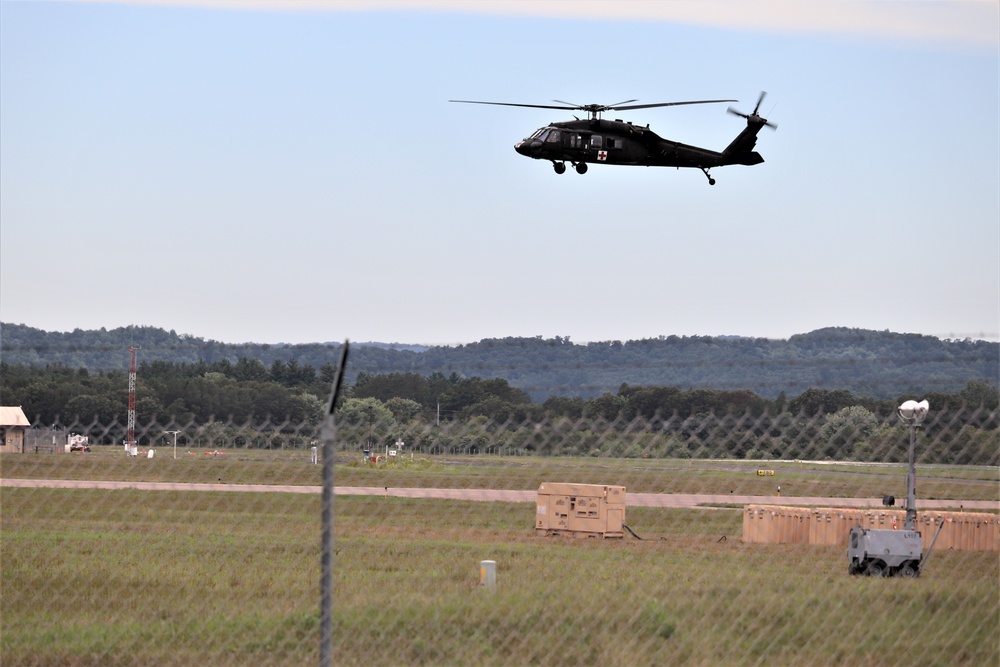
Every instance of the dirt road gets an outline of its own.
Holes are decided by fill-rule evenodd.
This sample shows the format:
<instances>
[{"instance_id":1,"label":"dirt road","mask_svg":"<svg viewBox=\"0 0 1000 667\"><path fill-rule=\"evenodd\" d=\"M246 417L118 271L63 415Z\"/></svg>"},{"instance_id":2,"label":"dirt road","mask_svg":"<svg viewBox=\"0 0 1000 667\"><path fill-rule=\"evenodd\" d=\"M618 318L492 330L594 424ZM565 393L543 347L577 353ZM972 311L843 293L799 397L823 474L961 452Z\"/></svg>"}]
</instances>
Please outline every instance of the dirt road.
<instances>
[{"instance_id":1,"label":"dirt road","mask_svg":"<svg viewBox=\"0 0 1000 667\"><path fill-rule=\"evenodd\" d=\"M709 506L762 504L769 505L839 507L882 507L882 498L847 498L737 495L731 494L674 494L628 493L626 503L631 506L675 508L693 508ZM210 484L66 480L0 479L0 487L17 487L83 489L132 489L154 491L193 491L264 492L321 494L321 486L295 486L244 484ZM341 487L335 487L335 495L369 495L392 497L429 498L497 502L535 502L537 493L533 490L456 489L367 487ZM1000 501L946 500L918 499L918 509L954 509L1000 511Z\"/></svg>"}]
</instances>

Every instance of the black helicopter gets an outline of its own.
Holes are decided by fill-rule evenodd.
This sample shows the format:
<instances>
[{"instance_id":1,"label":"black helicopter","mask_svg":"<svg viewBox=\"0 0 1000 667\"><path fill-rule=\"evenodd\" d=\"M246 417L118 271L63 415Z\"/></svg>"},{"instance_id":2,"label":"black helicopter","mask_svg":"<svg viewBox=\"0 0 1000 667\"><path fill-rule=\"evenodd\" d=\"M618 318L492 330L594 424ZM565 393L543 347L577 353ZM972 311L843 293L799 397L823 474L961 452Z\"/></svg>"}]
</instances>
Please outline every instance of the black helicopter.
<instances>
[{"instance_id":1,"label":"black helicopter","mask_svg":"<svg viewBox=\"0 0 1000 667\"><path fill-rule=\"evenodd\" d=\"M705 100L644 104L630 104L638 100L628 100L611 105L592 104L582 105L556 100L559 106L461 100L449 100L449 102L584 111L589 114L589 119L555 122L537 130L525 139L516 143L514 147L519 154L536 159L550 160L557 174L565 173L567 161L581 174L587 173L589 163L619 165L658 166L681 168L697 168L703 171L710 185L717 183L708 171L712 168L728 165L755 165L764 162L763 157L754 150L758 132L765 126L776 129L776 125L758 114L766 93L762 91L753 112L746 114L729 107L728 112L746 119L748 125L721 153L711 150L665 139L650 130L648 124L644 127L619 120L603 120L602 113L609 111L619 111L670 106L732 102L737 100Z\"/></svg>"}]
</instances>

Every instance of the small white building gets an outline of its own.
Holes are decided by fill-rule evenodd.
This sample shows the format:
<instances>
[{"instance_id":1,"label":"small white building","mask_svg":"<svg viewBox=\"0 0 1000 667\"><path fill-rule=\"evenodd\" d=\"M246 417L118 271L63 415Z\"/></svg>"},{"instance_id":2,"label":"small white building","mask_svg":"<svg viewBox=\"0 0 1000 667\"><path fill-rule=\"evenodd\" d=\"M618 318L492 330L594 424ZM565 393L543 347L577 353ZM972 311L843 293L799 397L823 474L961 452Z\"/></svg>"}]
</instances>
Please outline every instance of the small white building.
<instances>
[{"instance_id":1,"label":"small white building","mask_svg":"<svg viewBox=\"0 0 1000 667\"><path fill-rule=\"evenodd\" d=\"M21 407L0 406L0 453L24 453L25 431L31 425Z\"/></svg>"}]
</instances>

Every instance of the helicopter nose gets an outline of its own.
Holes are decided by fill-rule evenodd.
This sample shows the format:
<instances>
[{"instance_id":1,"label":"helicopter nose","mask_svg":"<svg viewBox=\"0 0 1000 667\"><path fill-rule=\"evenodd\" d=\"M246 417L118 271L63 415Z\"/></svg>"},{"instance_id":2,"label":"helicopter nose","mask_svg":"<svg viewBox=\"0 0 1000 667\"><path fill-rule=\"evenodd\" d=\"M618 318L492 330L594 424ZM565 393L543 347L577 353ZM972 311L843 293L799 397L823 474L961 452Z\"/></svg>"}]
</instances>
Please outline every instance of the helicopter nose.
<instances>
[{"instance_id":1,"label":"helicopter nose","mask_svg":"<svg viewBox=\"0 0 1000 667\"><path fill-rule=\"evenodd\" d=\"M523 140L516 143L514 146L516 152L522 155L529 156L536 154L541 146L541 142L534 140Z\"/></svg>"}]
</instances>

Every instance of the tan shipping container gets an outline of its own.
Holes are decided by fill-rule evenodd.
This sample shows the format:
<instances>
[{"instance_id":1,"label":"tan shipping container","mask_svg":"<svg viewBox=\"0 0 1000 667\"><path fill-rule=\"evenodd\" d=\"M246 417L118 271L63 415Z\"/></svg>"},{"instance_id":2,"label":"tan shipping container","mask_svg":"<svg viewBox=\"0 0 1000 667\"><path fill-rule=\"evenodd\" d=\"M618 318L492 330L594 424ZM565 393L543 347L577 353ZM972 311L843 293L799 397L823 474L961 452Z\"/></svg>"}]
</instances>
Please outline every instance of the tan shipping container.
<instances>
[{"instance_id":1,"label":"tan shipping container","mask_svg":"<svg viewBox=\"0 0 1000 667\"><path fill-rule=\"evenodd\" d=\"M547 535L567 535L579 537L622 538L624 534L626 488L622 486L566 483L542 483L537 491L536 512L536 533Z\"/></svg>"}]
</instances>

